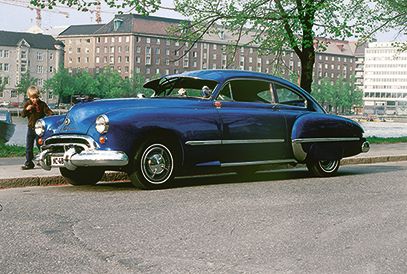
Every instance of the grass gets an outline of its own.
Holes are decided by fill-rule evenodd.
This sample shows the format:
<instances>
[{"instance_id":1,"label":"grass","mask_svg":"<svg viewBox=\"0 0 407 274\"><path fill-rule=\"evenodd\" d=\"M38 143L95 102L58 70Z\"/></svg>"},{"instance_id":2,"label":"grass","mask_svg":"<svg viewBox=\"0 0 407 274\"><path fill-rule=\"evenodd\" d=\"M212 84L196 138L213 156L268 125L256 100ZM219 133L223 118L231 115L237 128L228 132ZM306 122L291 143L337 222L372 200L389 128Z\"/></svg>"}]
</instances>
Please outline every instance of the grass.
<instances>
[{"instance_id":1,"label":"grass","mask_svg":"<svg viewBox=\"0 0 407 274\"><path fill-rule=\"evenodd\" d=\"M379 144L396 143L405 143L407 142L407 138L406 136L402 137L392 137L386 138L373 136L371 137L367 137L366 139L372 144Z\"/></svg>"},{"instance_id":2,"label":"grass","mask_svg":"<svg viewBox=\"0 0 407 274\"><path fill-rule=\"evenodd\" d=\"M4 144L0 143L0 157L4 158L7 157L21 157L25 156L25 146L9 145ZM39 151L35 146L34 150L34 154L37 154Z\"/></svg>"},{"instance_id":3,"label":"grass","mask_svg":"<svg viewBox=\"0 0 407 274\"><path fill-rule=\"evenodd\" d=\"M1 158L10 157L24 157L25 155L25 146L9 145L4 144L0 143L0 156ZM367 140L372 144L403 143L407 143L407 137L392 137L388 138L378 137L372 136L374 137L367 137ZM35 146L34 148L34 154L40 153L39 152L39 151Z\"/></svg>"}]
</instances>

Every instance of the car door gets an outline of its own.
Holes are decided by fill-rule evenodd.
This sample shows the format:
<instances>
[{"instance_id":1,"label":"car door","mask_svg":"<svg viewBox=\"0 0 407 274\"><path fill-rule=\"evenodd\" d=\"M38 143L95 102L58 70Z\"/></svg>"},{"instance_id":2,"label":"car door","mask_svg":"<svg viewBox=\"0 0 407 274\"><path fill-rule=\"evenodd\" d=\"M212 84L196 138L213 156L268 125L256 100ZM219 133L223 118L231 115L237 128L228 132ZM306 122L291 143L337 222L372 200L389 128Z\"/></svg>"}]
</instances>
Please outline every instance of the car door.
<instances>
[{"instance_id":1,"label":"car door","mask_svg":"<svg viewBox=\"0 0 407 274\"><path fill-rule=\"evenodd\" d=\"M235 165L266 164L270 162L292 158L291 148L288 144L287 126L284 115L276 106L273 102L273 92L271 82L263 80L249 79L235 79L226 83L220 91L216 101L222 125L222 144L220 147L222 165Z\"/></svg>"}]
</instances>

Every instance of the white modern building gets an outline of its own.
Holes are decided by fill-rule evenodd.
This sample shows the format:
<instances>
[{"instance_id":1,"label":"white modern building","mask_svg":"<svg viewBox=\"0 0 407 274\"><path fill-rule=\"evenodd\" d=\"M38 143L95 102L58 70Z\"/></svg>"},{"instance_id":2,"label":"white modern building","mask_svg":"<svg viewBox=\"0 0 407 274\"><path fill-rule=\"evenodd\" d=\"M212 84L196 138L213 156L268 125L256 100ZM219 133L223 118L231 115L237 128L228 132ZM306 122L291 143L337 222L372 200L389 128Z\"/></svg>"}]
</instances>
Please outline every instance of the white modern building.
<instances>
[{"instance_id":1,"label":"white modern building","mask_svg":"<svg viewBox=\"0 0 407 274\"><path fill-rule=\"evenodd\" d=\"M375 42L370 44L365 50L364 79L364 112L368 114L407 115L407 51L402 52L390 42Z\"/></svg>"}]
</instances>

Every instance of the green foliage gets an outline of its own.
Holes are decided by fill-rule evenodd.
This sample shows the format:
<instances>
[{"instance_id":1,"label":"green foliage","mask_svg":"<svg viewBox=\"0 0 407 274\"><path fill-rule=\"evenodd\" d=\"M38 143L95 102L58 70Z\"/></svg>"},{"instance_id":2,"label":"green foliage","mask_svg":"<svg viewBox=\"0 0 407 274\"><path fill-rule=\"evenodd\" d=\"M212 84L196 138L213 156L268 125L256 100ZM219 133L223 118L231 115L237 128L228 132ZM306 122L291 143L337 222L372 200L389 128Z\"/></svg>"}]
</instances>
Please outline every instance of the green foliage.
<instances>
[{"instance_id":1,"label":"green foliage","mask_svg":"<svg viewBox=\"0 0 407 274\"><path fill-rule=\"evenodd\" d=\"M60 67L56 74L53 75L53 77L47 80L44 85L44 89L51 91L56 95L58 95L59 101L64 97L68 97L74 94L75 90L75 82L73 76L69 73L67 69Z\"/></svg>"},{"instance_id":2,"label":"green foliage","mask_svg":"<svg viewBox=\"0 0 407 274\"><path fill-rule=\"evenodd\" d=\"M16 87L17 93L25 95L29 86L38 84L37 83L37 79L33 77L31 77L30 73L27 69L27 72L23 74L22 75L20 81Z\"/></svg>"},{"instance_id":3,"label":"green foliage","mask_svg":"<svg viewBox=\"0 0 407 274\"><path fill-rule=\"evenodd\" d=\"M373 137L367 137L366 139L372 144L377 144L394 143L406 143L407 141L407 137L391 137L387 138L381 137L371 136Z\"/></svg>"},{"instance_id":4,"label":"green foliage","mask_svg":"<svg viewBox=\"0 0 407 274\"><path fill-rule=\"evenodd\" d=\"M0 92L3 92L5 88L6 84L6 82L2 80L1 76L0 78Z\"/></svg>"},{"instance_id":5,"label":"green foliage","mask_svg":"<svg viewBox=\"0 0 407 274\"><path fill-rule=\"evenodd\" d=\"M70 98L74 95L88 96L102 98L136 97L138 93L142 93L146 96L152 96L152 90L142 88L145 80L144 77L136 73L134 73L129 79L123 79L118 72L108 68L101 70L99 74L93 75L85 71L79 71L74 74L70 74L67 69L61 68L54 76L45 82L45 88L50 91L52 91L60 96L60 98Z\"/></svg>"},{"instance_id":6,"label":"green foliage","mask_svg":"<svg viewBox=\"0 0 407 274\"><path fill-rule=\"evenodd\" d=\"M23 146L11 145L7 145L3 143L0 142L0 156L1 158L8 157L20 157L25 156L25 147ZM39 152L37 148L35 146L34 148L34 152L35 154Z\"/></svg>"},{"instance_id":7,"label":"green foliage","mask_svg":"<svg viewBox=\"0 0 407 274\"><path fill-rule=\"evenodd\" d=\"M362 106L363 104L363 95L362 91L355 86L355 80L353 76L350 80L342 78L337 79L333 84L330 79L325 78L321 80L320 84L314 84L313 91L313 96L327 111L332 112L346 114L351 114L353 107Z\"/></svg>"},{"instance_id":8,"label":"green foliage","mask_svg":"<svg viewBox=\"0 0 407 274\"><path fill-rule=\"evenodd\" d=\"M378 31L386 31L390 29L396 29L400 32L397 33L407 35L407 0L374 0L374 7L377 19L381 23L369 34L372 35ZM403 51L407 50L407 42L398 42L393 44L398 47ZM366 38L370 38L369 36Z\"/></svg>"}]
</instances>

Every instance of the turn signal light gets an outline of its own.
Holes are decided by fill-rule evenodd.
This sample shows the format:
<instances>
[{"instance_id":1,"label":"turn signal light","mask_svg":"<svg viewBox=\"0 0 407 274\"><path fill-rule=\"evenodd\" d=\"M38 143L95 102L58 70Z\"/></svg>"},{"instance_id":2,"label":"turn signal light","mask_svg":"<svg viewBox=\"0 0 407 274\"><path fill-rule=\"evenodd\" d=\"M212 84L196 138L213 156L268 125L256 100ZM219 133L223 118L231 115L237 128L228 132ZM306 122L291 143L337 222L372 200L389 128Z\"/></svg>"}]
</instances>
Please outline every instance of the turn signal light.
<instances>
[{"instance_id":1,"label":"turn signal light","mask_svg":"<svg viewBox=\"0 0 407 274\"><path fill-rule=\"evenodd\" d=\"M105 138L107 137L101 136L99 139L99 143L101 144L105 144L107 139Z\"/></svg>"}]
</instances>

